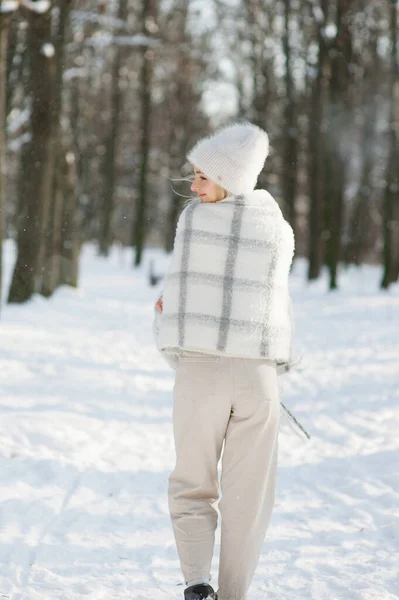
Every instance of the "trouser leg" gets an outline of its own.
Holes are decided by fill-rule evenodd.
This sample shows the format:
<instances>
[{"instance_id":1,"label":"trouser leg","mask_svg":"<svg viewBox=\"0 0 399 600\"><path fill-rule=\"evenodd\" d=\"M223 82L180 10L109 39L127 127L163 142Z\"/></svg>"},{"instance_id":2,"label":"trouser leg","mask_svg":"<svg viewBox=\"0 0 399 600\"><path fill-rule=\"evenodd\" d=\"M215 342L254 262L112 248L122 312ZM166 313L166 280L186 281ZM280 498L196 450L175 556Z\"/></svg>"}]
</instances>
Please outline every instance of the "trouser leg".
<instances>
[{"instance_id":1,"label":"trouser leg","mask_svg":"<svg viewBox=\"0 0 399 600\"><path fill-rule=\"evenodd\" d=\"M222 520L220 561L219 568L219 600L244 600L258 562L274 502L275 483L277 459L277 444L279 417L279 403L276 371L273 363L237 359L232 370L232 376L235 380L235 395L233 403L233 411L227 428L222 463L221 489L222 497L219 506Z\"/></svg>"},{"instance_id":2,"label":"trouser leg","mask_svg":"<svg viewBox=\"0 0 399 600\"><path fill-rule=\"evenodd\" d=\"M169 477L168 493L169 507L176 544L182 570L186 583L201 579L211 579L210 573L217 523L217 511L213 505L219 497L217 466L230 413L230 403L227 395L220 393L221 388L220 383L222 376L221 363L217 357L193 358L178 361L174 394L173 420L176 455L176 465ZM217 395L215 391L217 385Z\"/></svg>"}]
</instances>

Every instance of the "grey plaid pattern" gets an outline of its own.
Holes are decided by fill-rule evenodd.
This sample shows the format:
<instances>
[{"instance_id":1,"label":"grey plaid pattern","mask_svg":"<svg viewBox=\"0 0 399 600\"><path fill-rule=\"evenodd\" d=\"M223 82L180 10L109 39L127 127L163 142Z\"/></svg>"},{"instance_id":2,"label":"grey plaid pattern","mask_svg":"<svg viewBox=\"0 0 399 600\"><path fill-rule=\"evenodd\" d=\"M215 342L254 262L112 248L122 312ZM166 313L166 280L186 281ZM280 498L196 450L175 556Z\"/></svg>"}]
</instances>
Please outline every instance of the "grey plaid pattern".
<instances>
[{"instance_id":1,"label":"grey plaid pattern","mask_svg":"<svg viewBox=\"0 0 399 600\"><path fill-rule=\"evenodd\" d=\"M234 280L234 289L241 290L255 288L263 291L266 283L244 278L206 273L188 271L185 273L186 281L189 281L211 285L218 287L226 283L226 285L231 285ZM173 281L180 280L182 274L178 273L172 273L169 278L171 282Z\"/></svg>"},{"instance_id":2,"label":"grey plaid pattern","mask_svg":"<svg viewBox=\"0 0 399 600\"><path fill-rule=\"evenodd\" d=\"M249 195L232 197L208 206L196 200L189 203L181 215L178 223L173 254L164 282L162 315L155 313L154 333L158 349L162 352L177 355L180 350L192 350L241 356L274 358L278 363L287 364L290 358L292 335L291 305L288 290L288 277L294 249L293 233L273 198L263 190L258 190Z\"/></svg>"},{"instance_id":3,"label":"grey plaid pattern","mask_svg":"<svg viewBox=\"0 0 399 600\"><path fill-rule=\"evenodd\" d=\"M191 241L200 241L204 243L204 244L208 243L211 245L217 245L224 246L229 243L232 237L231 235L216 234L200 231L193 231L191 237ZM260 248L269 248L271 243L266 240L264 241L259 241L248 238L240 237L240 246L244 248L252 249L256 251Z\"/></svg>"},{"instance_id":4,"label":"grey plaid pattern","mask_svg":"<svg viewBox=\"0 0 399 600\"><path fill-rule=\"evenodd\" d=\"M185 311L187 295L187 289L188 269L189 263L190 245L192 234L192 229L193 215L196 205L191 203L187 208L185 218L185 226L183 242L183 251L181 268L179 272L180 284L179 309L178 313L179 341L179 347L184 348L184 337Z\"/></svg>"},{"instance_id":5,"label":"grey plaid pattern","mask_svg":"<svg viewBox=\"0 0 399 600\"><path fill-rule=\"evenodd\" d=\"M235 280L234 276L236 259L239 246L240 234L243 212L244 208L242 202L242 197L238 196L235 204L231 226L231 232L228 246L227 257L223 281L223 292L222 313L219 325L219 334L217 348L218 351L225 351L228 332L229 330L229 322L231 317L232 299Z\"/></svg>"},{"instance_id":6,"label":"grey plaid pattern","mask_svg":"<svg viewBox=\"0 0 399 600\"><path fill-rule=\"evenodd\" d=\"M264 357L268 356L270 352L269 343L270 338L268 334L272 327L271 317L271 313L266 313L263 321L261 327L260 355ZM269 305L271 301L270 298L272 293L272 289L268 282L273 281L277 267L277 250L275 245L271 252L271 258L269 266L269 270L265 281L264 292L265 297L268 298L267 303Z\"/></svg>"}]
</instances>

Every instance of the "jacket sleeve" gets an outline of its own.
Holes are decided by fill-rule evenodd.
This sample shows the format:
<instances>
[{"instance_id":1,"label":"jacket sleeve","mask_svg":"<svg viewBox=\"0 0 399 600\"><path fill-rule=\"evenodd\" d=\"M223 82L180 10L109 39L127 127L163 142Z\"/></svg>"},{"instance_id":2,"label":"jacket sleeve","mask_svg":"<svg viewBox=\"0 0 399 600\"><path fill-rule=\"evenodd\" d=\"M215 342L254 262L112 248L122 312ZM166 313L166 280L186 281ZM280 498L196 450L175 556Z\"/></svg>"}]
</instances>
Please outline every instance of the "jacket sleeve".
<instances>
[{"instance_id":1,"label":"jacket sleeve","mask_svg":"<svg viewBox=\"0 0 399 600\"><path fill-rule=\"evenodd\" d=\"M152 330L155 343L158 350L171 368L176 369L179 357L178 352L166 351L160 348L159 341L158 342L162 319L162 314L154 305L154 310ZM159 295L159 296L163 295L165 286L167 285L168 275L172 266L173 258L173 253L175 250L175 244L178 231L184 227L185 213L185 208L180 215L177 223L172 254L164 279L164 285Z\"/></svg>"},{"instance_id":2,"label":"jacket sleeve","mask_svg":"<svg viewBox=\"0 0 399 600\"><path fill-rule=\"evenodd\" d=\"M287 281L287 317L291 334L290 336L288 361L284 363L279 363L277 371L280 374L290 371L298 362L294 355L294 349L295 327L293 307L291 296L289 290L288 283L295 247L295 240L292 228L288 222L284 219L283 228L283 233L282 237L283 243L285 249L281 261L282 272Z\"/></svg>"}]
</instances>

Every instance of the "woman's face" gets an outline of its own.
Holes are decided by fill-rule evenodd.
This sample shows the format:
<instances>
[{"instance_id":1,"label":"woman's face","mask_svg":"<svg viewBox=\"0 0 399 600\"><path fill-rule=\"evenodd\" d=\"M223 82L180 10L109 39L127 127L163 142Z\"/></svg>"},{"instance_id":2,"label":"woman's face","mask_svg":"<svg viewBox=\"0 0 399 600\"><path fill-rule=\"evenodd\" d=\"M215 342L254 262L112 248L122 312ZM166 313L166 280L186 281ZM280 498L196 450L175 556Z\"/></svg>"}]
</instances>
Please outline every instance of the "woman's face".
<instances>
[{"instance_id":1,"label":"woman's face","mask_svg":"<svg viewBox=\"0 0 399 600\"><path fill-rule=\"evenodd\" d=\"M217 202L225 198L227 194L224 189L205 176L198 168L194 168L194 179L190 189L194 192L197 193L201 201L207 203Z\"/></svg>"}]
</instances>

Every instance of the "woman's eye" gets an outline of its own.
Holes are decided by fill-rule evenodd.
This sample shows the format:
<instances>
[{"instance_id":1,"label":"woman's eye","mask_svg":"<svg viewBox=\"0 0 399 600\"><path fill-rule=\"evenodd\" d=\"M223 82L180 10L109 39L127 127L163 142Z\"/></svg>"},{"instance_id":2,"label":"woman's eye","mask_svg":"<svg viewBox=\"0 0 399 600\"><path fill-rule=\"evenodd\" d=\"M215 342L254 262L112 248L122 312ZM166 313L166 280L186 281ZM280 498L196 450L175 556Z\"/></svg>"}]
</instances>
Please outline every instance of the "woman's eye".
<instances>
[{"instance_id":1,"label":"woman's eye","mask_svg":"<svg viewBox=\"0 0 399 600\"><path fill-rule=\"evenodd\" d=\"M202 180L206 180L206 178L201 176L200 179Z\"/></svg>"}]
</instances>

